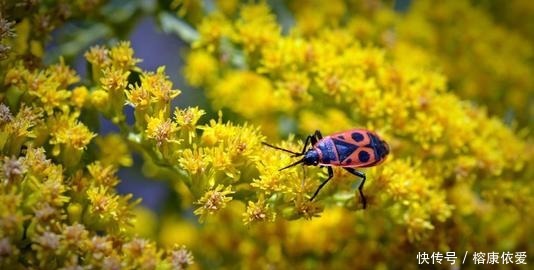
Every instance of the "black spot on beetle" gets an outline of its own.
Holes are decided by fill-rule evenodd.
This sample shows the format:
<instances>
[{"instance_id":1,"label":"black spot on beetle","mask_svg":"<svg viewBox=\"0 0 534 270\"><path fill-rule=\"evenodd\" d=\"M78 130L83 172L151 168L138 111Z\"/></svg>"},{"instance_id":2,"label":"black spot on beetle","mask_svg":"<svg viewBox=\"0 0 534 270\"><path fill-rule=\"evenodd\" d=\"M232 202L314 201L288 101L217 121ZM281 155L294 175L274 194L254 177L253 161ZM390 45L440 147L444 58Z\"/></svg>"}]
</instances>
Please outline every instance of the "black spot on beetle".
<instances>
[{"instance_id":1,"label":"black spot on beetle","mask_svg":"<svg viewBox=\"0 0 534 270\"><path fill-rule=\"evenodd\" d=\"M351 135L352 139L353 139L357 142L363 141L364 140L364 136L359 132L353 132Z\"/></svg>"},{"instance_id":2,"label":"black spot on beetle","mask_svg":"<svg viewBox=\"0 0 534 270\"><path fill-rule=\"evenodd\" d=\"M349 158L344 162L347 164L351 164L352 160L353 159Z\"/></svg>"},{"instance_id":3,"label":"black spot on beetle","mask_svg":"<svg viewBox=\"0 0 534 270\"><path fill-rule=\"evenodd\" d=\"M364 163L369 161L370 157L369 153L365 151L361 151L358 153L358 157L361 162Z\"/></svg>"},{"instance_id":4,"label":"black spot on beetle","mask_svg":"<svg viewBox=\"0 0 534 270\"><path fill-rule=\"evenodd\" d=\"M343 135L339 135L339 136L336 137L343 140L345 139Z\"/></svg>"}]
</instances>

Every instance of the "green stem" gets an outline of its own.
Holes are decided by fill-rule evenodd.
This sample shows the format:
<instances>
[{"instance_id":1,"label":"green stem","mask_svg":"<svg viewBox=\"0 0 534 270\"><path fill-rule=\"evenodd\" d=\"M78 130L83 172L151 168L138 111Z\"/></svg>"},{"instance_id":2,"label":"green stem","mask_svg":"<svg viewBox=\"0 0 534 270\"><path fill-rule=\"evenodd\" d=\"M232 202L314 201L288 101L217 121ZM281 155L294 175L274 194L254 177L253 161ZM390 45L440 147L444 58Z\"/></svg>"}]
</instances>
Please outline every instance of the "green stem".
<instances>
[{"instance_id":1,"label":"green stem","mask_svg":"<svg viewBox=\"0 0 534 270\"><path fill-rule=\"evenodd\" d=\"M127 137L127 141L132 148L141 153L146 162L151 162L153 165L158 167L157 176L162 178L171 180L176 179L182 180L191 191L192 188L192 182L187 172L175 165L169 163L158 153L151 147L148 146L142 142L142 138L137 134L133 133L129 133Z\"/></svg>"}]
</instances>

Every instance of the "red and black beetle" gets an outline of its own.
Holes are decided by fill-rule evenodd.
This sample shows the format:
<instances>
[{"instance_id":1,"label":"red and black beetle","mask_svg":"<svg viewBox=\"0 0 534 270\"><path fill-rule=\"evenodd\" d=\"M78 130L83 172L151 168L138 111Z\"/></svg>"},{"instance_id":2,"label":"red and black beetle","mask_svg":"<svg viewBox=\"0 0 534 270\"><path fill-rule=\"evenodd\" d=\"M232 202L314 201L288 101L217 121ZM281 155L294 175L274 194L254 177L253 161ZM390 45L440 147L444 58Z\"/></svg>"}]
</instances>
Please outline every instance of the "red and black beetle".
<instances>
[{"instance_id":1,"label":"red and black beetle","mask_svg":"<svg viewBox=\"0 0 534 270\"><path fill-rule=\"evenodd\" d=\"M366 207L366 199L362 191L366 178L365 174L354 169L374 166L384 161L389 152L389 148L388 144L373 132L363 129L354 129L337 133L322 138L321 132L317 130L313 135L308 136L300 153L285 149L262 142L264 145L293 154L293 157L304 156L299 160L279 170L286 169L302 163L304 165L326 167L328 172L328 177L317 189L310 199L312 201L329 180L333 177L333 171L332 166L337 166L342 167L352 174L363 179L358 187L364 210ZM307 147L311 142L311 147Z\"/></svg>"}]
</instances>

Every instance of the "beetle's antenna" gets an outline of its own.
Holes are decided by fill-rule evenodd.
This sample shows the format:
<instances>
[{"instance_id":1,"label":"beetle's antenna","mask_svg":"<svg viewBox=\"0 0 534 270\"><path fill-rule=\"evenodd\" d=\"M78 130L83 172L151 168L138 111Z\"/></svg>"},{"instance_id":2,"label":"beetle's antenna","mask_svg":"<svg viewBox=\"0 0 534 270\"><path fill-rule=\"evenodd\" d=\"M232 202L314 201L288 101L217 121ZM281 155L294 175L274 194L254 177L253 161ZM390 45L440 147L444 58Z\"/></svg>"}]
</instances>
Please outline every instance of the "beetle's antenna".
<instances>
[{"instance_id":1,"label":"beetle's antenna","mask_svg":"<svg viewBox=\"0 0 534 270\"><path fill-rule=\"evenodd\" d=\"M279 169L279 171L285 170L286 169L297 165L304 162L304 158L303 158L299 160L298 161L291 164L283 168Z\"/></svg>"},{"instance_id":2,"label":"beetle's antenna","mask_svg":"<svg viewBox=\"0 0 534 270\"><path fill-rule=\"evenodd\" d=\"M293 154L292 158L293 157L296 157L304 155L304 153L299 153L286 149L282 148L269 144L265 142L261 142L263 145L279 150L289 153ZM286 169L297 165L304 162L304 158L301 159L283 168L279 169L279 171L285 170Z\"/></svg>"},{"instance_id":3,"label":"beetle's antenna","mask_svg":"<svg viewBox=\"0 0 534 270\"><path fill-rule=\"evenodd\" d=\"M289 153L293 154L294 156L295 157L303 155L303 153L299 153L286 149L282 148L269 144L265 142L261 142L263 145L279 150Z\"/></svg>"}]
</instances>

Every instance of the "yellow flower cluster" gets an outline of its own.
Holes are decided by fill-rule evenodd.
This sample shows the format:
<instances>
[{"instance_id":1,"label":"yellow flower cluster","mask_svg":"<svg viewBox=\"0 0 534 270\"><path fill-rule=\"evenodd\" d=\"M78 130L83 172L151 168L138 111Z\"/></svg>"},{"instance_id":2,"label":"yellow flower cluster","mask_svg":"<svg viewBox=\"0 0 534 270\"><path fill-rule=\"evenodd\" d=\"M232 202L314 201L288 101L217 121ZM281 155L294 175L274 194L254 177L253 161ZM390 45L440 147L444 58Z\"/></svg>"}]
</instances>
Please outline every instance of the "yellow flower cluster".
<instances>
[{"instance_id":1,"label":"yellow flower cluster","mask_svg":"<svg viewBox=\"0 0 534 270\"><path fill-rule=\"evenodd\" d=\"M490 15L492 20L510 29L513 29L523 37L533 41L534 39L530 34L534 26L533 22L529 20L521 20L517 18L527 18L529 15L534 13L534 4L528 1L514 0L510 0L506 6L502 6L495 2L491 1L471 2L477 5L476 7Z\"/></svg>"},{"instance_id":2,"label":"yellow flower cluster","mask_svg":"<svg viewBox=\"0 0 534 270\"><path fill-rule=\"evenodd\" d=\"M1 163L2 172L0 190L0 237L1 241L0 266L6 269L16 269L29 266L48 269L58 267L80 267L113 268L126 266L130 269L153 269L157 266L163 269L176 269L177 265L192 264L192 257L184 248L177 248L164 255L156 249L154 243L126 235L125 231L132 219L130 195L124 196L116 194L113 187L119 182L112 167L103 167L98 163L89 164L86 170L79 170L69 175L64 174L62 166L48 159L44 148L34 148L30 146L19 159L4 157ZM187 254L186 261L177 261L176 253Z\"/></svg>"},{"instance_id":3,"label":"yellow flower cluster","mask_svg":"<svg viewBox=\"0 0 534 270\"><path fill-rule=\"evenodd\" d=\"M406 49L414 48L425 52L434 63L439 63L450 82L451 88L461 97L470 99L487 105L489 112L499 116L510 122L514 120L523 126L532 123L532 103L528 97L534 87L534 82L528 78L534 77L534 66L530 60L534 55L530 35L519 35L514 27L508 28L495 21L473 1L461 1L437 3L430 1L417 1L410 9L409 13L398 22L398 44L406 44L404 49L393 48L396 59L406 53ZM533 10L534 4L525 4L525 8Z\"/></svg>"},{"instance_id":4,"label":"yellow flower cluster","mask_svg":"<svg viewBox=\"0 0 534 270\"><path fill-rule=\"evenodd\" d=\"M22 62L12 62L2 81L0 99L0 269L38 268L43 269L65 268L132 269L184 269L193 262L192 254L182 246L165 250L157 249L155 242L136 237L132 228L135 218L133 209L141 200L132 200L132 195L120 195L116 190L119 180L116 175L118 166L131 166L130 147L127 143L128 137L117 134L99 137L92 143L99 130L98 124L90 119L99 112L113 119L126 132L134 127L126 127L122 110L126 97L127 88L130 84L127 76L137 62L128 43L121 43L109 50L99 47L88 52L88 58L101 65L95 74L95 87L73 86L80 79L63 61L43 69L30 69ZM156 93L153 103L162 108L169 108L170 99L177 95L161 72L144 74ZM158 139L166 133L160 128L152 132L161 136L146 135L147 140ZM106 102L93 102L103 96Z\"/></svg>"},{"instance_id":5,"label":"yellow flower cluster","mask_svg":"<svg viewBox=\"0 0 534 270\"><path fill-rule=\"evenodd\" d=\"M72 93L65 88L79 80L72 70L61 62L44 70L31 71L25 68L19 63L13 68L8 71L4 79L4 85L6 90L4 98L7 103L19 112L5 125L6 142L12 149L9 153L16 156L20 153L22 145L31 141L36 148L48 142L53 147L52 154L59 157L68 168L77 166L83 152L95 134L90 131L88 127L80 123L78 118L80 112L78 102L70 98Z\"/></svg>"},{"instance_id":6,"label":"yellow flower cluster","mask_svg":"<svg viewBox=\"0 0 534 270\"><path fill-rule=\"evenodd\" d=\"M20 60L24 61L27 67L34 69L40 67L43 59L46 42L49 41L50 34L69 20L80 19L86 18L92 14L97 13L99 8L107 1L99 0L83 0L66 2L54 0L45 3L30 1L21 2L17 1L3 1L0 7L0 77L4 77L6 72L11 68L13 61Z\"/></svg>"},{"instance_id":7,"label":"yellow flower cluster","mask_svg":"<svg viewBox=\"0 0 534 270\"><path fill-rule=\"evenodd\" d=\"M275 155L262 149L261 143L264 139L257 128L246 125L238 126L231 123L223 123L221 114L218 121L212 120L206 125L197 125L205 111L196 107L176 108L171 115L170 103L181 91L172 89L172 84L164 73L164 68L159 68L156 73L140 71L135 65L139 60L135 59L127 43L119 43L120 50L94 47L85 55L92 65L93 79L97 85L89 94L90 98L99 93L106 97L107 102L103 102L101 107L91 103L87 106L96 109L115 122L119 126L129 145L144 157L143 171L147 176L170 180L178 193L185 197L192 195L192 201L198 206L195 212L203 221L209 216L215 215L233 199L249 202L249 209L245 213L245 222L274 220L277 211L286 211L285 217L316 216L320 208L303 200L304 196L313 190L313 185L303 186L301 174L286 175L278 172L282 162L291 162L287 157L279 153ZM109 207L117 204L118 197L104 196L108 189L92 189L89 197L93 205L98 206L92 212L110 213ZM131 125L127 124L115 99L122 100L134 109L135 122ZM125 153L116 152L112 164L118 165ZM132 82L128 81L130 72L137 72L139 80ZM257 75L250 71L252 84ZM300 203L294 204L292 198L298 198ZM229 91L235 91L242 86L235 86ZM239 81L241 76L236 73L235 80ZM121 65L113 62L130 63ZM263 94L270 95L270 89ZM121 54L112 54L115 50ZM184 183L188 191L183 190ZM115 72L107 72L115 68ZM201 136L197 136L201 129Z\"/></svg>"},{"instance_id":8,"label":"yellow flower cluster","mask_svg":"<svg viewBox=\"0 0 534 270\"><path fill-rule=\"evenodd\" d=\"M202 218L207 215L212 214L225 207L228 202L232 200L232 198L227 196L228 195L234 193L231 189L231 185L223 189L223 185L218 185L215 189L208 191L198 200L197 204L201 205L196 211L195 209L195 214L200 216L202 222Z\"/></svg>"},{"instance_id":9,"label":"yellow flower cluster","mask_svg":"<svg viewBox=\"0 0 534 270\"><path fill-rule=\"evenodd\" d=\"M532 58L534 53L530 36L525 29L532 23L521 20L513 20L510 15L493 17L484 10L485 8L494 13L518 13L523 15L534 10L534 4L515 0L503 8L490 1L474 1L464 0L451 2L419 1L410 4L406 13L396 13L386 1L376 1L372 4L365 1L358 3L342 0L328 1L290 1L288 5L295 14L297 31L307 36L313 36L322 31L324 25L328 25L346 28L349 33L361 40L383 45L397 64L409 64L415 67L442 71L447 77L449 88L459 96L487 106L488 111L510 122L515 121L524 126L531 124L532 108L528 95L534 87L534 83L529 78L533 76ZM517 29L522 29L522 35L518 34ZM504 19L504 24L499 21Z\"/></svg>"}]
</instances>

